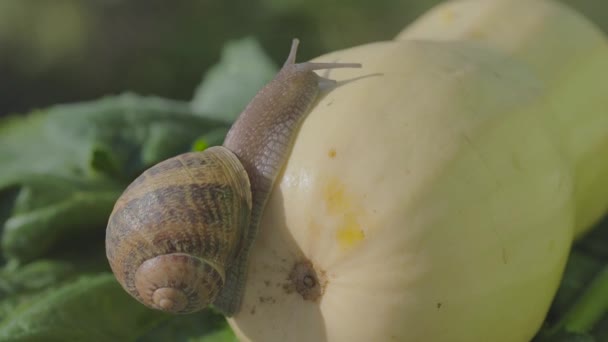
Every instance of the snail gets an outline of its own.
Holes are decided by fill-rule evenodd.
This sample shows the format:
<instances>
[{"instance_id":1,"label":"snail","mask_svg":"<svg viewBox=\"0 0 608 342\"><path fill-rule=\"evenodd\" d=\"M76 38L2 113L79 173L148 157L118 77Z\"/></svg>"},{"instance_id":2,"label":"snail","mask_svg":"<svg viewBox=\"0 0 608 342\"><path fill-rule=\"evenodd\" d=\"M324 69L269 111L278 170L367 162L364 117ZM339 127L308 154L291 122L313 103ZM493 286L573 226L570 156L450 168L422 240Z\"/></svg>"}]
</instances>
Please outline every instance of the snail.
<instances>
[{"instance_id":1,"label":"snail","mask_svg":"<svg viewBox=\"0 0 608 342\"><path fill-rule=\"evenodd\" d=\"M340 68L361 67L356 63L295 63L299 40L294 39L287 60L274 79L264 86L245 108L229 131L222 146L211 147L201 152L188 152L158 163L144 172L129 185L117 201L109 218L106 233L106 254L115 277L127 292L148 307L172 313L191 313L212 305L227 316L232 316L239 311L245 283L248 254L257 234L260 218L276 178L286 160L297 130L325 84L335 84L335 81L317 75L313 70Z\"/></svg>"}]
</instances>

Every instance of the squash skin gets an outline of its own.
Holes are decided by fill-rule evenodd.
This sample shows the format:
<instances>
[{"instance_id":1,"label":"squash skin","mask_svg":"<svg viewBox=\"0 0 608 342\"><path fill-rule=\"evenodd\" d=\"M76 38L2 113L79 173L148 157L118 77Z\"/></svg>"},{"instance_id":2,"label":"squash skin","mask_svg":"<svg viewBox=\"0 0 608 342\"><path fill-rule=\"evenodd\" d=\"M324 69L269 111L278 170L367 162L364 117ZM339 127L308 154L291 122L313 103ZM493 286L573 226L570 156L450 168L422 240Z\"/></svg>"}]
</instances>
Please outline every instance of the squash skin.
<instances>
[{"instance_id":1,"label":"squash skin","mask_svg":"<svg viewBox=\"0 0 608 342\"><path fill-rule=\"evenodd\" d=\"M526 64L548 87L548 99L555 108L549 112L546 124L556 131L575 174L576 227L575 234L577 238L583 235L605 215L608 202L608 161L606 157L608 149L608 43L606 35L595 25L581 15L560 2L549 0L457 0L452 0L438 5L408 26L396 36L396 40L429 40L474 42L499 51Z\"/></svg>"},{"instance_id":2,"label":"squash skin","mask_svg":"<svg viewBox=\"0 0 608 342\"><path fill-rule=\"evenodd\" d=\"M318 60L356 60L365 66L359 71L333 70L330 77L343 80L369 75L337 87L319 101L301 128L289 160L262 220L260 235L254 245L242 311L229 321L242 340L263 341L364 341L377 340L420 341L529 341L541 324L558 285L571 241L574 222L571 173L554 134L542 126L543 112L551 109L544 100L543 86L525 66L477 45L457 42L409 41L374 43L326 55ZM298 293L286 291L290 269L300 260L310 260L325 280L324 294L316 302L304 300ZM360 238L343 239L345 232Z\"/></svg>"},{"instance_id":3,"label":"squash skin","mask_svg":"<svg viewBox=\"0 0 608 342\"><path fill-rule=\"evenodd\" d=\"M571 22L582 28L574 34L586 43L584 53L553 60L550 53L525 55L529 46L543 43L554 28L548 28L525 45L500 46L500 35L493 41L491 28L485 31L486 43L470 39L431 37L411 33L392 42L372 43L320 56L316 61L350 61L363 63L363 70L333 70L330 77L344 82L319 100L302 126L289 159L272 194L262 220L260 234L253 247L242 311L228 321L241 341L529 341L540 328L559 284L572 241L608 208L608 180L597 173L608 169L608 160L597 157L608 150L608 115L597 110L608 107L606 89L608 53L603 38L580 18ZM289 274L296 262L310 261L324 286L321 298L309 301L289 288ZM522 37L535 34L519 32Z\"/></svg>"}]
</instances>

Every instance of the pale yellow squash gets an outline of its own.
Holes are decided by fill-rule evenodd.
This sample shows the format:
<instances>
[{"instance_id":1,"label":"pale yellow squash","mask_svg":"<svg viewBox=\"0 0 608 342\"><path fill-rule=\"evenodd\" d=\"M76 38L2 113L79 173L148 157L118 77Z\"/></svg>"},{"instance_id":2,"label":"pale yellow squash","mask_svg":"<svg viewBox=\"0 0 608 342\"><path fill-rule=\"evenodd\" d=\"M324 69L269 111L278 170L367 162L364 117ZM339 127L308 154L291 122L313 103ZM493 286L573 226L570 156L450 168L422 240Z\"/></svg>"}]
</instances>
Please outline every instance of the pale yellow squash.
<instances>
[{"instance_id":1,"label":"pale yellow squash","mask_svg":"<svg viewBox=\"0 0 608 342\"><path fill-rule=\"evenodd\" d=\"M401 40L423 39L432 40L472 41L500 51L521 61L531 67L536 75L545 82L556 110L548 112L550 124L554 124L576 176L575 201L577 205L576 235L582 234L605 213L608 206L608 71L608 42L606 36L595 26L581 15L557 1L541 0L460 0L446 2L428 12L401 32L396 39Z\"/></svg>"},{"instance_id":2,"label":"pale yellow squash","mask_svg":"<svg viewBox=\"0 0 608 342\"><path fill-rule=\"evenodd\" d=\"M594 220L606 207L606 190L587 188L606 185L593 168L606 169L608 137L604 124L608 113L601 113L608 89L608 79L598 79L608 55L605 41L586 37L597 34L591 26L581 24L580 39L597 45L583 67L566 58L545 71L521 52L459 39L437 39L443 35L374 43L328 54L316 60L360 62L364 68L332 70L330 77L344 82L321 99L309 114L298 136L288 162L272 194L252 254L242 312L228 320L242 341L494 341L529 341L541 325L559 283L576 227ZM295 264L317 276L300 282L291 280ZM295 286L320 282L321 292L311 294ZM431 31L435 24L429 21L426 31L421 28L412 37ZM576 108L577 117L562 108ZM564 71L560 76L550 70Z\"/></svg>"}]
</instances>

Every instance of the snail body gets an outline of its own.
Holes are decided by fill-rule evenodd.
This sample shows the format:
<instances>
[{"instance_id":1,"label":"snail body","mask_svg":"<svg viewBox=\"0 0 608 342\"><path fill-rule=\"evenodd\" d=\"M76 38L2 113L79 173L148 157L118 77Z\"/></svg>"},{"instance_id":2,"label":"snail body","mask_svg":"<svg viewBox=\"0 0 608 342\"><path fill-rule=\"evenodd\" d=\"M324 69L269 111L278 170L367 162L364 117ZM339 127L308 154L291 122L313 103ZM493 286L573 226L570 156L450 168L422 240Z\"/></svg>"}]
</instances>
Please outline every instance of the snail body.
<instances>
[{"instance_id":1,"label":"snail body","mask_svg":"<svg viewBox=\"0 0 608 342\"><path fill-rule=\"evenodd\" d=\"M294 63L299 40L295 39L286 62L275 78L255 96L232 126L222 146L213 147L201 152L192 152L179 155L159 163L142 173L124 192L116 203L109 220L106 232L106 253L112 269L117 279L128 293L149 307L173 313L190 313L212 305L229 317L238 312L245 282L248 254L257 234L261 215L276 178L284 163L298 129L306 114L317 98L321 84L334 81L316 75L313 70L360 66L352 63Z\"/></svg>"}]
</instances>

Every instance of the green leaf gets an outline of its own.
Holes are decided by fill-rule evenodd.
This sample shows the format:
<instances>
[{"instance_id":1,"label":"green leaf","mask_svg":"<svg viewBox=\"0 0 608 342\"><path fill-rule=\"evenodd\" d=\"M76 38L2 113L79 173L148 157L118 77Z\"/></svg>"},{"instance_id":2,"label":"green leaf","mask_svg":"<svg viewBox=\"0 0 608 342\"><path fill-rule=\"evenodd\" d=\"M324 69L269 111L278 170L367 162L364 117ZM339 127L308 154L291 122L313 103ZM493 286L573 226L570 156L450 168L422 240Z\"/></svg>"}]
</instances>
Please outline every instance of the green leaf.
<instances>
[{"instance_id":1,"label":"green leaf","mask_svg":"<svg viewBox=\"0 0 608 342\"><path fill-rule=\"evenodd\" d=\"M608 341L608 315L604 315L604 317L602 321L598 322L592 332L592 335L599 341Z\"/></svg>"},{"instance_id":2,"label":"green leaf","mask_svg":"<svg viewBox=\"0 0 608 342\"><path fill-rule=\"evenodd\" d=\"M133 341L140 335L169 317L168 315L149 309L134 300L120 287L111 274L105 273L94 276L84 276L56 290L46 293L19 306L10 316L0 323L0 341Z\"/></svg>"},{"instance_id":3,"label":"green leaf","mask_svg":"<svg viewBox=\"0 0 608 342\"><path fill-rule=\"evenodd\" d=\"M12 118L0 121L0 227L2 227L2 254L7 258L24 262L45 255L62 243L96 232L103 232L109 215L116 199L131 180L145 169L162 160L189 150L197 137L216 134L226 130L228 124L194 115L188 103L129 94L81 103L55 106L45 110L35 112L23 118Z\"/></svg>"},{"instance_id":4,"label":"green leaf","mask_svg":"<svg viewBox=\"0 0 608 342\"><path fill-rule=\"evenodd\" d=\"M81 238L93 234L103 228L115 202L123 189L118 185L106 182L92 183L61 177L48 176L26 178L13 205L12 215L5 221L2 237L2 247L4 256L8 259L16 259L22 261L27 261L46 254L62 240Z\"/></svg>"},{"instance_id":5,"label":"green leaf","mask_svg":"<svg viewBox=\"0 0 608 342\"><path fill-rule=\"evenodd\" d=\"M546 337L534 340L534 342L596 342L597 340L592 336L588 334L572 333L563 331L556 334L551 335L550 337Z\"/></svg>"},{"instance_id":6,"label":"green leaf","mask_svg":"<svg viewBox=\"0 0 608 342\"><path fill-rule=\"evenodd\" d=\"M584 251L585 253L599 261L608 262L608 250L607 246L608 238L608 216L603 221L599 223L597 227L588 232L588 234L580 241L578 241L575 247L579 250Z\"/></svg>"},{"instance_id":7,"label":"green leaf","mask_svg":"<svg viewBox=\"0 0 608 342\"><path fill-rule=\"evenodd\" d=\"M52 291L64 282L68 281L77 275L77 268L71 263L66 261L50 260L41 260L15 270L13 267L6 267L0 271L0 322L15 312L15 308L25 303L35 300L43 293Z\"/></svg>"},{"instance_id":8,"label":"green leaf","mask_svg":"<svg viewBox=\"0 0 608 342\"><path fill-rule=\"evenodd\" d=\"M197 339L197 338L190 340L193 342L238 342L236 336L232 330L228 326L227 325L225 329L219 330L215 332L201 337Z\"/></svg>"},{"instance_id":9,"label":"green leaf","mask_svg":"<svg viewBox=\"0 0 608 342\"><path fill-rule=\"evenodd\" d=\"M194 314L175 316L159 325L142 336L137 340L140 342L162 342L166 341L183 342L191 342L206 341L211 342L236 341L234 334L226 322L225 317L209 309Z\"/></svg>"},{"instance_id":10,"label":"green leaf","mask_svg":"<svg viewBox=\"0 0 608 342\"><path fill-rule=\"evenodd\" d=\"M259 90L274 77L277 71L277 67L265 53L257 41L250 37L239 40L228 42L223 49L220 62L208 71L195 93L192 103L194 110L202 115L232 123Z\"/></svg>"},{"instance_id":11,"label":"green leaf","mask_svg":"<svg viewBox=\"0 0 608 342\"><path fill-rule=\"evenodd\" d=\"M562 280L558 291L551 307L551 316L558 316L567 311L570 306L574 303L579 295L602 267L602 263L587 254L577 250L573 250L570 254Z\"/></svg>"},{"instance_id":12,"label":"green leaf","mask_svg":"<svg viewBox=\"0 0 608 342\"><path fill-rule=\"evenodd\" d=\"M204 135L200 137L194 142L192 147L192 151L202 151L208 148L213 146L217 146L222 144L228 131L228 127L222 128L211 131Z\"/></svg>"},{"instance_id":13,"label":"green leaf","mask_svg":"<svg viewBox=\"0 0 608 342\"><path fill-rule=\"evenodd\" d=\"M106 258L102 240L82 245L73 243L71 249L65 249L58 253L51 259L42 259L23 265L12 262L0 269L0 322L6 317L14 314L16 308L24 303L28 303L49 293L83 275L93 275L109 271L109 266ZM74 245L79 245L82 248L73 248Z\"/></svg>"},{"instance_id":14,"label":"green leaf","mask_svg":"<svg viewBox=\"0 0 608 342\"><path fill-rule=\"evenodd\" d=\"M0 269L0 300L4 299L10 296L44 289L59 283L72 275L76 269L73 264L64 260L40 260L27 265L16 270L9 268Z\"/></svg>"},{"instance_id":15,"label":"green leaf","mask_svg":"<svg viewBox=\"0 0 608 342\"><path fill-rule=\"evenodd\" d=\"M195 116L187 103L152 97L141 97L130 93L120 96L103 98L99 100L65 105L58 105L43 111L34 112L23 118L14 118L0 121L0 165L4 165L0 173L0 189L18 181L25 174L52 174L74 176L83 178L102 175L108 176L126 181L153 164L178 153L187 151L195 138L208 131L227 126L223 122Z\"/></svg>"},{"instance_id":16,"label":"green leaf","mask_svg":"<svg viewBox=\"0 0 608 342\"><path fill-rule=\"evenodd\" d=\"M559 326L563 326L566 331L580 333L589 333L608 311L608 265L606 265L597 275L587 287L583 294L578 299L576 303L571 307L562 320Z\"/></svg>"},{"instance_id":17,"label":"green leaf","mask_svg":"<svg viewBox=\"0 0 608 342\"><path fill-rule=\"evenodd\" d=\"M608 230L608 221L604 221L598 225L586 236L574 244L558 291L553 302L548 316L542 329L534 341L542 342L547 341L604 341L607 334L602 322L608 318L606 309L608 304L606 290L608 282L607 263L605 249Z\"/></svg>"}]
</instances>

